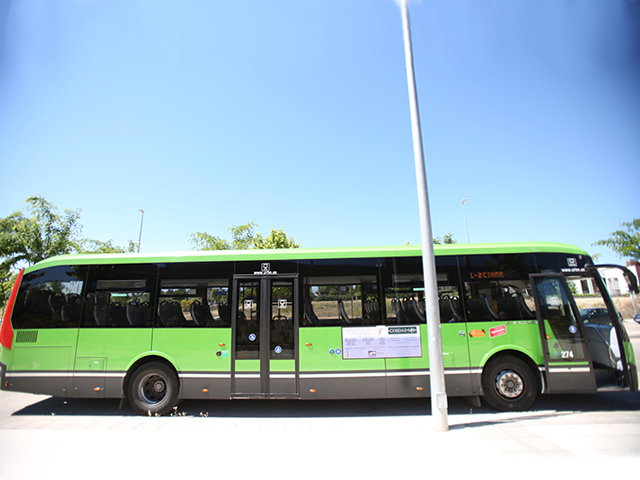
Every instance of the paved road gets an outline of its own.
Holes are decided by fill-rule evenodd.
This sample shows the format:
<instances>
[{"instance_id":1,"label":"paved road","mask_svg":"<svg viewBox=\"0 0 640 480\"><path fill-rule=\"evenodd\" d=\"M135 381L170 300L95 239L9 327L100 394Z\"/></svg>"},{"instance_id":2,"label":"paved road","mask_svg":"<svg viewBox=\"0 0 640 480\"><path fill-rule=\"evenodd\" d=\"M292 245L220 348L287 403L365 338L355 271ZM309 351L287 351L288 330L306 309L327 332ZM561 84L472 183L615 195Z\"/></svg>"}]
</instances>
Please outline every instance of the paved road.
<instances>
[{"instance_id":1,"label":"paved road","mask_svg":"<svg viewBox=\"0 0 640 480\"><path fill-rule=\"evenodd\" d=\"M382 478L426 477L445 464L452 472L523 478L581 473L630 476L640 458L640 392L545 396L538 399L530 412L501 414L486 407L474 408L461 399L449 398L449 433L438 433L431 430L429 400L303 401L184 401L174 416L140 418L129 407L119 410L119 400L65 400L42 396L0 392L0 479L53 478L109 479L136 476L167 478L174 476L228 477L232 476L282 479L323 477ZM626 322L636 350L640 354L640 325Z\"/></svg>"}]
</instances>

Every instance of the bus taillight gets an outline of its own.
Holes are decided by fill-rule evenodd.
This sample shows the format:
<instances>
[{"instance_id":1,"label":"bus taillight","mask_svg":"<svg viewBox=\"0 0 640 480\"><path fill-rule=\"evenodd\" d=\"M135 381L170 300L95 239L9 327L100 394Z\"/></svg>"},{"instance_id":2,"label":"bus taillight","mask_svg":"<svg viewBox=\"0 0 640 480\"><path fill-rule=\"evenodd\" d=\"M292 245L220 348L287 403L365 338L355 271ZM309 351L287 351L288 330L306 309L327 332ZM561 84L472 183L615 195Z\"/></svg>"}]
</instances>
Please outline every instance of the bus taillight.
<instances>
[{"instance_id":1,"label":"bus taillight","mask_svg":"<svg viewBox=\"0 0 640 480\"><path fill-rule=\"evenodd\" d=\"M19 273L14 284L9 300L6 307L1 329L0 330L0 345L1 345L10 350L12 348L13 332L11 321L11 316L14 304L24 271L23 268Z\"/></svg>"}]
</instances>

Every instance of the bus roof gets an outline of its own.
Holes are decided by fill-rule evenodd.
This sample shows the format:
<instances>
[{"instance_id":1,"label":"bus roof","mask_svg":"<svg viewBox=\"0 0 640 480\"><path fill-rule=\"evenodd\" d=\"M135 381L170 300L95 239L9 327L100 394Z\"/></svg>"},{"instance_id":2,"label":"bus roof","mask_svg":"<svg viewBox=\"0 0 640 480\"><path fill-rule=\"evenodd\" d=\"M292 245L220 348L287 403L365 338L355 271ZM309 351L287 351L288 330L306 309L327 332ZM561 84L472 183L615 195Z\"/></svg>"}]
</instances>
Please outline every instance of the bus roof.
<instances>
[{"instance_id":1,"label":"bus roof","mask_svg":"<svg viewBox=\"0 0 640 480\"><path fill-rule=\"evenodd\" d=\"M156 253L88 254L61 255L47 259L27 268L26 273L48 267L67 265L128 264L161 263L243 261L251 260L262 261L293 260L401 257L418 256L422 255L422 247L417 245L405 245L389 247L367 247L321 248L230 250L208 251L183 251ZM490 254L531 253L541 252L562 253L589 256L587 252L574 246L558 243L540 242L522 243L459 244L434 245L435 256L457 255Z\"/></svg>"}]
</instances>

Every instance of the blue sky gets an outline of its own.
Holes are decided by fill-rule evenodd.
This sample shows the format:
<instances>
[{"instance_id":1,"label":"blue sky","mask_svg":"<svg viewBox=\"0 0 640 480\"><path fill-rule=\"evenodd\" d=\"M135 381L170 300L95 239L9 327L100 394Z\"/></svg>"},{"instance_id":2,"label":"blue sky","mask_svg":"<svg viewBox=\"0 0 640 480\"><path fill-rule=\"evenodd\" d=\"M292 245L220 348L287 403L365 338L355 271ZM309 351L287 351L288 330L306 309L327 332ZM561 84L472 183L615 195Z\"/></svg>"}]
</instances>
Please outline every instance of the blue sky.
<instances>
[{"instance_id":1,"label":"blue sky","mask_svg":"<svg viewBox=\"0 0 640 480\"><path fill-rule=\"evenodd\" d=\"M139 236L141 209L145 210L142 251L189 250L188 234L201 231L228 238L228 226L257 221L263 234L280 227L306 247L420 244L420 231L400 12L394 0L246 0L228 1L180 0L3 0L0 11L0 217L24 207L26 197L38 193L62 209L81 209L84 236L123 245ZM610 250L590 245L640 214L640 2L631 0L426 0L410 2L414 54L434 235L452 233L459 242L467 241L461 200L465 198L471 242L552 241L572 244L602 255L602 262L621 262Z\"/></svg>"}]
</instances>

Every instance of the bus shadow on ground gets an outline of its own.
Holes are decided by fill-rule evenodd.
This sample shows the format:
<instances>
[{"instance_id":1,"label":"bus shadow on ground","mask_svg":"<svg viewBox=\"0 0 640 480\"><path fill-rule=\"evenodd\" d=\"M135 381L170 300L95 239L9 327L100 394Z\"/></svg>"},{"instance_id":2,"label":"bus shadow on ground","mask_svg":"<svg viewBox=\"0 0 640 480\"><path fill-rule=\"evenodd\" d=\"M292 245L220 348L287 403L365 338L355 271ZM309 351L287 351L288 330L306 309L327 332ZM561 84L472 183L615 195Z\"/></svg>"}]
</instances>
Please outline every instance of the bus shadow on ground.
<instances>
[{"instance_id":1,"label":"bus shadow on ground","mask_svg":"<svg viewBox=\"0 0 640 480\"><path fill-rule=\"evenodd\" d=\"M353 417L418 416L431 414L431 401L427 398L419 399L329 400L306 401L290 400L238 400L234 401L222 400L185 400L170 414L193 417L201 416L225 418L298 418ZM609 392L596 394L552 395L540 396L530 409L530 413L554 411L558 413L585 412L611 412L640 411L640 392ZM13 413L12 416L97 416L101 417L118 416L133 417L138 416L126 402L120 409L121 402L117 399L67 399L51 397L27 406ZM463 398L448 398L449 415L487 414L500 413L482 401L482 407L471 406Z\"/></svg>"}]
</instances>

